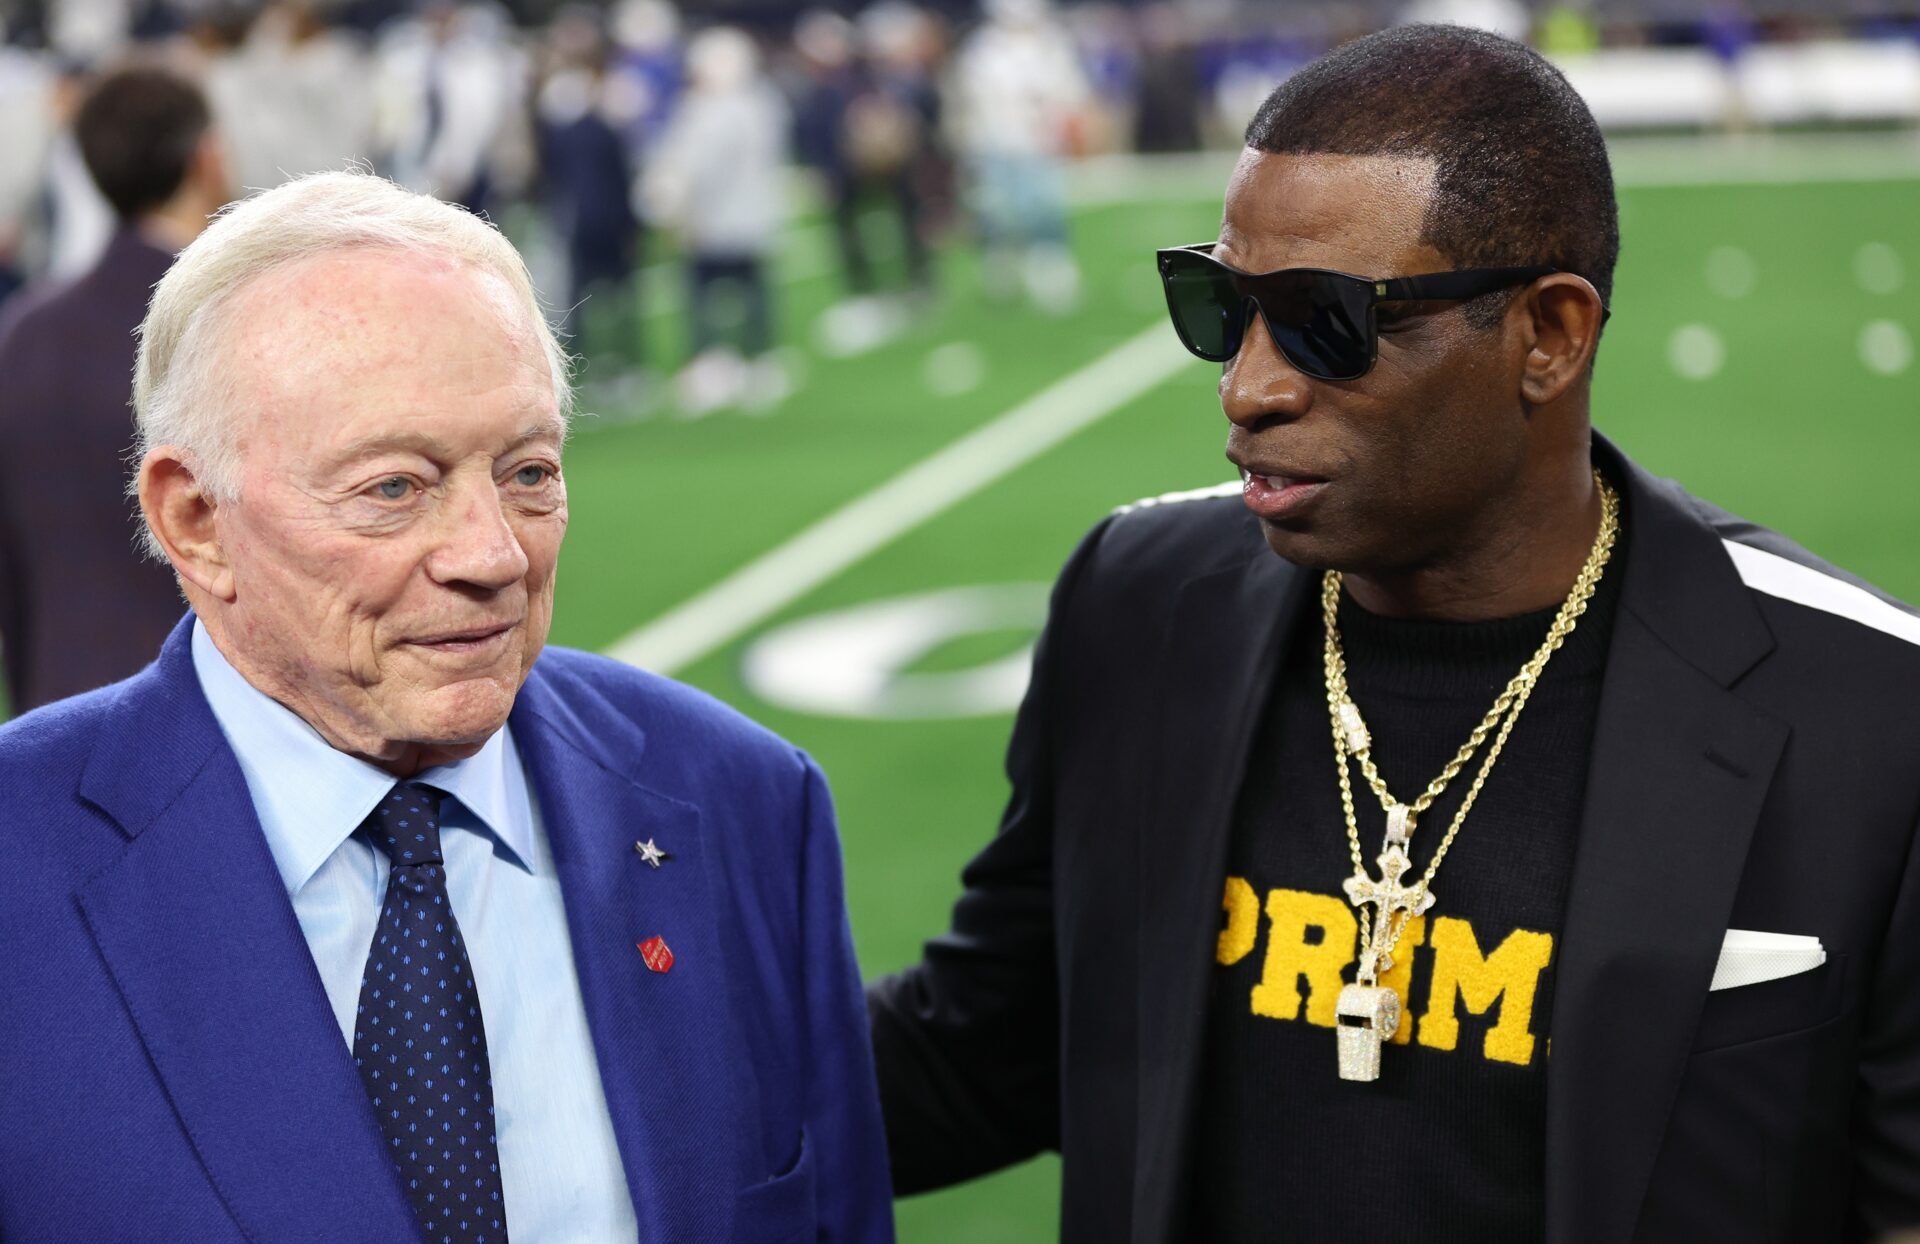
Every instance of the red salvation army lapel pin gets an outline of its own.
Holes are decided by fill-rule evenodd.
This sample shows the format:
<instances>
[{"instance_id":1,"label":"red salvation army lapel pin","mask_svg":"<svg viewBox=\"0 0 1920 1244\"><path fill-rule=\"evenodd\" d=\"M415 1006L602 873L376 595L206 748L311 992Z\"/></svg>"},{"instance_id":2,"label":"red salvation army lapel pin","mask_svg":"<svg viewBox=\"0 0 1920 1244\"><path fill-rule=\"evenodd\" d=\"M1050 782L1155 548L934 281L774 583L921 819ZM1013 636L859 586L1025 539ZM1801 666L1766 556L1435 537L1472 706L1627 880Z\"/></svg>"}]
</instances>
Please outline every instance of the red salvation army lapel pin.
<instances>
[{"instance_id":1,"label":"red salvation army lapel pin","mask_svg":"<svg viewBox=\"0 0 1920 1244\"><path fill-rule=\"evenodd\" d=\"M640 952L647 967L653 972L664 973L670 970L674 962L674 955L661 936L655 936L637 944L637 948Z\"/></svg>"}]
</instances>

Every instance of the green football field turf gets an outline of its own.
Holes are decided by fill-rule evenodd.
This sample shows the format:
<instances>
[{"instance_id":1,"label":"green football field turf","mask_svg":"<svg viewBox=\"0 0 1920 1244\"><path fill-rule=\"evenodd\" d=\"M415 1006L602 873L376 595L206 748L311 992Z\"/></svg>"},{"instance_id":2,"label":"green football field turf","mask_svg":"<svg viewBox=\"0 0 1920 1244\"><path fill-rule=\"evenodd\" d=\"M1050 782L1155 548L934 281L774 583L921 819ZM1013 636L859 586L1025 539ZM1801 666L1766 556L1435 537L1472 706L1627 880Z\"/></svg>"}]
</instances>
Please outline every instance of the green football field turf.
<instances>
[{"instance_id":1,"label":"green football field turf","mask_svg":"<svg viewBox=\"0 0 1920 1244\"><path fill-rule=\"evenodd\" d=\"M1818 144L1785 162L1735 160L1726 169L1684 147L1621 163L1624 251L1595 387L1596 424L1644 463L1908 599L1920 601L1920 366L1920 147L1906 135L1887 159L1822 160ZM602 651L1070 374L1082 385L1059 406L1161 356L1143 344L1114 359L1107 352L1164 321L1151 250L1215 236L1223 162L1189 161L1135 171L1075 212L1073 238L1087 280L1082 310L1060 319L983 300L977 261L959 245L942 252L940 296L902 337L853 358L829 358L815 346L812 325L840 291L818 226L799 229L784 252L778 309L800 373L797 390L772 412L682 420L661 409L638 418L623 404L610 355L586 359L582 418L566 461L573 518L560 575L554 642ZM817 574L786 584L765 564L696 626L677 672L809 749L831 777L840 812L852 913L864 970L877 975L914 961L921 940L943 928L961 865L992 834L1006 790L998 763L1011 717L1003 711L905 720L826 714L770 702L742 677L747 649L770 631L833 611L945 588L1048 583L1080 534L1115 504L1228 479L1213 368L1191 359L1050 448L1001 456L1005 472L907 524L900 512L966 475L971 460L954 458L844 530L888 536L837 571L831 538L805 546ZM900 1203L900 1237L911 1244L1013 1244L1052 1237L1058 1163L1047 1157L968 1186ZM1032 635L1020 609L913 656L911 674L950 674L1017 653ZM650 354L668 355L680 338L669 272L651 281Z\"/></svg>"}]
</instances>

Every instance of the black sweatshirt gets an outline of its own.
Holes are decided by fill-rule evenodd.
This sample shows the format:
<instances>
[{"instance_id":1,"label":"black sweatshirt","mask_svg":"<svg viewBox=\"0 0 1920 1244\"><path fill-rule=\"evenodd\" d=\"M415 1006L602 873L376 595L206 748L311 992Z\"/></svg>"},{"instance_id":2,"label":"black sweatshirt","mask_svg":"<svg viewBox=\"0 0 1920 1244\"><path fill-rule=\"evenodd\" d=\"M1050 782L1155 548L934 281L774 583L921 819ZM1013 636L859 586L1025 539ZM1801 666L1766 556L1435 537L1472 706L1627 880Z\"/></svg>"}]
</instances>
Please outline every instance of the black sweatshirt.
<instances>
[{"instance_id":1,"label":"black sweatshirt","mask_svg":"<svg viewBox=\"0 0 1920 1244\"><path fill-rule=\"evenodd\" d=\"M1354 980L1355 914L1340 885L1353 871L1339 795L1323 673L1319 592L1309 593L1260 727L1235 816L1211 998L1189 1222L1193 1241L1423 1240L1427 1244L1536 1244L1542 1236L1545 1096L1553 975L1585 788L1589 752L1623 560L1620 547L1567 644L1552 657L1432 885L1436 905L1402 939L1391 976L1404 1001L1399 1037L1381 1053L1381 1079L1362 1084L1339 1079L1333 1013L1340 984ZM1343 595L1339 617L1351 693L1371 730L1375 761L1395 798L1411 803L1449 760L1545 636L1557 608L1479 624L1414 621L1372 616ZM1415 828L1410 877L1422 876L1492 742L1492 736ZM1363 857L1376 877L1386 816L1355 764L1351 768Z\"/></svg>"}]
</instances>

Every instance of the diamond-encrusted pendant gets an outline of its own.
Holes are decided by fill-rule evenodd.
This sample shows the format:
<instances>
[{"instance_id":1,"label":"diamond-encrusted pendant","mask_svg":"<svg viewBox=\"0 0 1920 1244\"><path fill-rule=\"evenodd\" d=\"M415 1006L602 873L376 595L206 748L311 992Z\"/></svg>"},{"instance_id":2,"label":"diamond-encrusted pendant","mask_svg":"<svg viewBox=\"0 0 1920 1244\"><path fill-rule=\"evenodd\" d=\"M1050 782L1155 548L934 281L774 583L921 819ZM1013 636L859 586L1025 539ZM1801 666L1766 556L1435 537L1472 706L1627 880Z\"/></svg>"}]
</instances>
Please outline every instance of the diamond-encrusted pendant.
<instances>
[{"instance_id":1,"label":"diamond-encrusted pendant","mask_svg":"<svg viewBox=\"0 0 1920 1244\"><path fill-rule=\"evenodd\" d=\"M1404 849L1408 844L1412 828L1411 819L1411 810L1409 806L1395 801L1387 810L1387 820L1386 841L1390 844Z\"/></svg>"},{"instance_id":2,"label":"diamond-encrusted pendant","mask_svg":"<svg viewBox=\"0 0 1920 1244\"><path fill-rule=\"evenodd\" d=\"M1370 735L1356 705L1350 700L1342 700L1338 706L1339 719L1348 751L1357 754L1370 750Z\"/></svg>"},{"instance_id":3,"label":"diamond-encrusted pendant","mask_svg":"<svg viewBox=\"0 0 1920 1244\"><path fill-rule=\"evenodd\" d=\"M1422 883L1402 884L1412 866L1404 848L1404 837L1395 841L1392 829L1405 833L1410 809L1397 802L1389 813L1390 833L1388 844L1376 859L1381 874L1378 879L1359 869L1342 884L1350 902L1357 908L1373 907L1366 945L1362 946L1357 982L1344 988L1337 1002L1337 1036L1340 1072L1342 1079L1368 1081L1378 1079L1381 1044L1391 1039L1399 1021L1400 1000L1395 990L1378 984L1379 974L1393 969L1392 951L1408 918L1423 914L1434 905L1434 895Z\"/></svg>"},{"instance_id":4,"label":"diamond-encrusted pendant","mask_svg":"<svg viewBox=\"0 0 1920 1244\"><path fill-rule=\"evenodd\" d=\"M1373 1081L1379 1078L1381 1048L1397 1032L1400 1016L1400 998L1393 988L1375 985L1354 984L1345 986L1338 997L1336 1008L1337 1035L1340 1078L1351 1081Z\"/></svg>"}]
</instances>

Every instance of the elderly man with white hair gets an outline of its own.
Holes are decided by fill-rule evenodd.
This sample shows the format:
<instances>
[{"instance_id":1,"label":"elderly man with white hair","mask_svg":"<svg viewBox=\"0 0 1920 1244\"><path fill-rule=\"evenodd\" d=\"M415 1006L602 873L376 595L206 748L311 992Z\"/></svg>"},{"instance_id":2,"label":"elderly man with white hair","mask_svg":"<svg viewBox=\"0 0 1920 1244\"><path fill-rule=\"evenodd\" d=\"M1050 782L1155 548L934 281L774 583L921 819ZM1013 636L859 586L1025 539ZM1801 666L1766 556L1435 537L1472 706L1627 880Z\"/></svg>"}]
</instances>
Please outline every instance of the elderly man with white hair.
<instances>
[{"instance_id":1,"label":"elderly man with white hair","mask_svg":"<svg viewBox=\"0 0 1920 1244\"><path fill-rule=\"evenodd\" d=\"M698 693L604 659L545 647L567 507L562 458L570 401L567 369L517 253L484 221L366 174L305 177L234 206L182 254L157 289L143 328L134 391L141 455L135 485L152 552L171 564L191 609L153 665L132 680L28 714L0 732L0 1240L143 1242L658 1241L662 1244L892 1239L887 1169L831 809L821 775L803 754Z\"/></svg>"}]
</instances>

